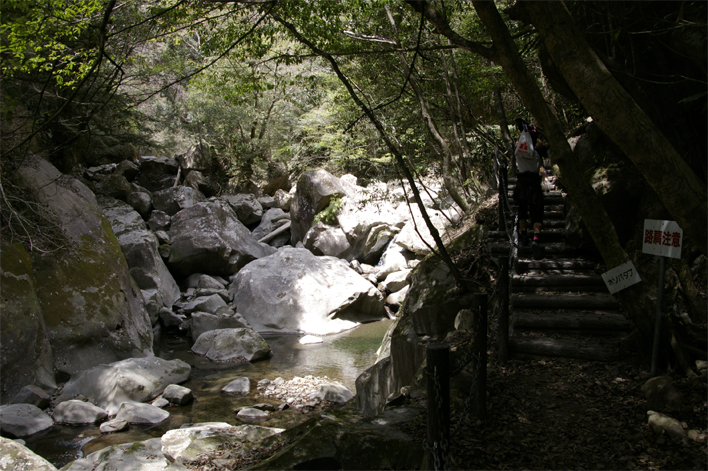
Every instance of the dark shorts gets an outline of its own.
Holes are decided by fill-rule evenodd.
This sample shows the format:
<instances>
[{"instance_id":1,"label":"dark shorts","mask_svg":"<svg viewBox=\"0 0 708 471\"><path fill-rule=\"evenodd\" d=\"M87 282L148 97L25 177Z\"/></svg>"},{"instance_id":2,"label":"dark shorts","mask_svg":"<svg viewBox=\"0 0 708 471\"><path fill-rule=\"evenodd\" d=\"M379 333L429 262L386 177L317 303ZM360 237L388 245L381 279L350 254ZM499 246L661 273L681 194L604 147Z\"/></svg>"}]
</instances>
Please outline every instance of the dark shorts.
<instances>
[{"instance_id":1,"label":"dark shorts","mask_svg":"<svg viewBox=\"0 0 708 471\"><path fill-rule=\"evenodd\" d=\"M541 176L530 172L525 172L517 175L517 183L513 193L513 199L519 210L519 219L527 220L530 211L531 223L533 224L537 222L542 223L544 209L543 196L543 192L541 184Z\"/></svg>"}]
</instances>

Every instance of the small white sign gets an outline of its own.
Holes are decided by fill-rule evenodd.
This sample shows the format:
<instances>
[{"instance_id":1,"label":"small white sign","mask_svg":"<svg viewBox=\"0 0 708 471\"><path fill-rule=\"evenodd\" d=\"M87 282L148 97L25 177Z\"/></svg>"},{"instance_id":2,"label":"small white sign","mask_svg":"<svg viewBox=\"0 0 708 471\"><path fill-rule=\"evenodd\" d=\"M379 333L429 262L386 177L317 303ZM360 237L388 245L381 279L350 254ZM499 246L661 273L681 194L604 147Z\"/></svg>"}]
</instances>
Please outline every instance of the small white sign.
<instances>
[{"instance_id":1,"label":"small white sign","mask_svg":"<svg viewBox=\"0 0 708 471\"><path fill-rule=\"evenodd\" d=\"M636 269L631 261L630 261L616 267L601 275L610 293L613 294L641 281Z\"/></svg>"},{"instance_id":2,"label":"small white sign","mask_svg":"<svg viewBox=\"0 0 708 471\"><path fill-rule=\"evenodd\" d=\"M654 220L647 219L644 223L644 232L643 253L674 258L680 258L683 241L683 231L675 221Z\"/></svg>"}]
</instances>

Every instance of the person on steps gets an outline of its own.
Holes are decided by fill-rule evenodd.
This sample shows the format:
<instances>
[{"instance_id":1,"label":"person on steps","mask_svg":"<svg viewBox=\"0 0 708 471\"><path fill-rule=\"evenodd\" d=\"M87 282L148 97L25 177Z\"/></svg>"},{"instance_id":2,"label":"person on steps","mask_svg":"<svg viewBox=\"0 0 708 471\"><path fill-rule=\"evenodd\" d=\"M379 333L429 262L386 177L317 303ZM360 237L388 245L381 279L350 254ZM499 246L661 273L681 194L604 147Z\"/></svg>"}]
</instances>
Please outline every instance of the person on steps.
<instances>
[{"instance_id":1,"label":"person on steps","mask_svg":"<svg viewBox=\"0 0 708 471\"><path fill-rule=\"evenodd\" d=\"M519 210L519 224L520 240L522 245L528 246L527 219L530 215L531 224L533 228L533 234L532 251L535 259L541 258L540 235L543 219L544 208L542 182L545 172L542 159L535 147L540 132L533 124L529 124L518 118L516 123L522 132L516 151L516 158L518 170L517 183L513 193L513 199ZM524 140L523 132L528 132L533 144L525 150L522 144Z\"/></svg>"}]
</instances>

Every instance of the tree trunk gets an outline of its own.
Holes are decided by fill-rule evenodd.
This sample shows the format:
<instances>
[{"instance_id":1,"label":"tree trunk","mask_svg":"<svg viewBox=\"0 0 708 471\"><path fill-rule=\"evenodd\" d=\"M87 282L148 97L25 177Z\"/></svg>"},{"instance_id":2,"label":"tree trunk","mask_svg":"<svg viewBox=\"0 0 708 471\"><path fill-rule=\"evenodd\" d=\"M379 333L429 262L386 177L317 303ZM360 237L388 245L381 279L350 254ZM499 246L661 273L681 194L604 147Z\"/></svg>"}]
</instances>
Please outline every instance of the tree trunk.
<instances>
[{"instance_id":1,"label":"tree trunk","mask_svg":"<svg viewBox=\"0 0 708 471\"><path fill-rule=\"evenodd\" d=\"M498 121L502 138L507 145L506 155L510 156L511 170L512 175L516 175L516 161L514 153L515 145L509 131L503 102L501 93L501 89L499 85L495 83L494 90L494 96L495 106L498 118Z\"/></svg>"},{"instance_id":2,"label":"tree trunk","mask_svg":"<svg viewBox=\"0 0 708 471\"><path fill-rule=\"evenodd\" d=\"M445 187L448 192L457 205L465 212L469 212L470 208L467 203L458 192L451 170L452 152L445 139L441 136L433 119L429 112L427 104L422 90L415 76L412 72L399 43L396 23L390 11L390 8L386 7L389 20L396 36L395 41L398 48L399 46L399 58L404 72L409 79L409 82L418 100L420 110L425 124L432 137L441 148L443 160L442 167L443 179Z\"/></svg>"},{"instance_id":3,"label":"tree trunk","mask_svg":"<svg viewBox=\"0 0 708 471\"><path fill-rule=\"evenodd\" d=\"M683 229L685 234L703 254L708 254L708 209L706 184L700 180L657 127L607 69L578 30L564 4L557 2L521 2L533 24L539 32L553 60L566 81L597 124L622 150L633 162L659 197L667 209Z\"/></svg>"}]
</instances>

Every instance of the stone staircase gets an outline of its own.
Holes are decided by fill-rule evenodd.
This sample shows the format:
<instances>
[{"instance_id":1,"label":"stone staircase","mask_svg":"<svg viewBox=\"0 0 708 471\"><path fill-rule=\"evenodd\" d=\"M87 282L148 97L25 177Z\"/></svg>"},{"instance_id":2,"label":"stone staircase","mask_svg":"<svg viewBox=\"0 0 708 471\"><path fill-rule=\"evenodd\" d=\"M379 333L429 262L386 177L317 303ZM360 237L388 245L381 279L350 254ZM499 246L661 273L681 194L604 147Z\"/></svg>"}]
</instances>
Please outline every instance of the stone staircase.
<instances>
[{"instance_id":1,"label":"stone staircase","mask_svg":"<svg viewBox=\"0 0 708 471\"><path fill-rule=\"evenodd\" d=\"M519 247L518 258L510 276L511 290L509 353L512 358L545 358L560 357L599 361L614 361L620 358L620 340L630 332L630 324L621 313L618 301L609 294L603 281L596 269L598 264L566 243L564 228L564 194L555 188L553 177L549 177L550 189L544 195L544 220L540 241L543 257L537 260L533 258L531 247ZM490 231L488 235L489 246L494 258L510 254L510 247L507 231ZM512 196L515 179L509 179L509 202L513 205ZM507 227L513 228L513 221L507 219ZM530 226L529 241L533 238Z\"/></svg>"}]
</instances>

